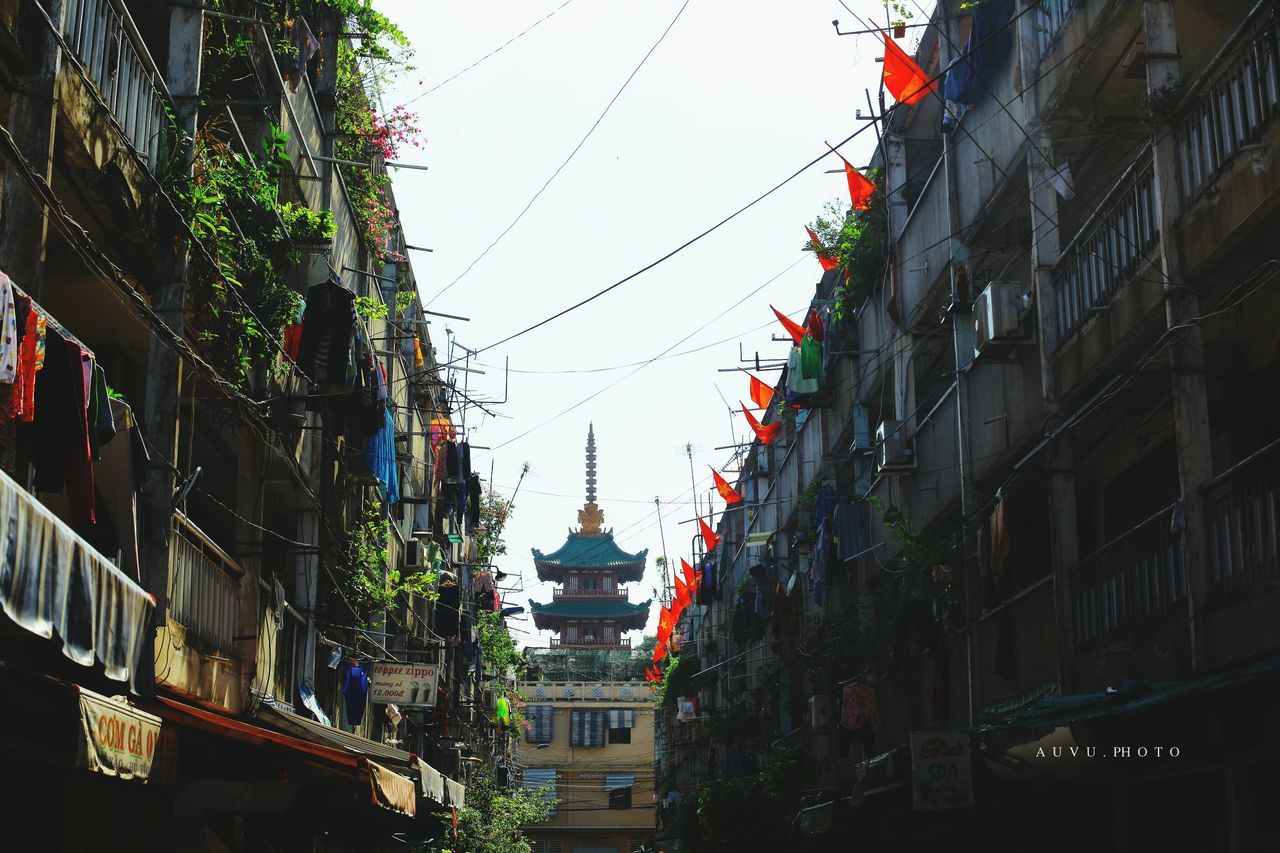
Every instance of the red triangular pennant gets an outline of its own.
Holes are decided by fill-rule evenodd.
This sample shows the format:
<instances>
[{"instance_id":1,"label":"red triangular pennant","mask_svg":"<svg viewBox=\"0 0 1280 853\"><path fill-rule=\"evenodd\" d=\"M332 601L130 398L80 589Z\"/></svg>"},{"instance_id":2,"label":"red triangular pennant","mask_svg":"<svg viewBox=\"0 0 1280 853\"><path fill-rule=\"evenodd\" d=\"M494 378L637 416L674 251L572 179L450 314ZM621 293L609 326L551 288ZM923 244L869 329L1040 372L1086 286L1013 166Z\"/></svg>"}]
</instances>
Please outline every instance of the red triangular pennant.
<instances>
[{"instance_id":1,"label":"red triangular pennant","mask_svg":"<svg viewBox=\"0 0 1280 853\"><path fill-rule=\"evenodd\" d=\"M811 240L812 248L819 260L824 271L829 271L839 266L839 260L827 252L816 233L811 229L806 227L806 230Z\"/></svg>"},{"instance_id":2,"label":"red triangular pennant","mask_svg":"<svg viewBox=\"0 0 1280 853\"><path fill-rule=\"evenodd\" d=\"M884 32L885 49L883 71L884 85L898 102L913 106L926 95L936 89L937 80L930 80L928 76L908 54L894 42L890 33Z\"/></svg>"},{"instance_id":3,"label":"red triangular pennant","mask_svg":"<svg viewBox=\"0 0 1280 853\"><path fill-rule=\"evenodd\" d=\"M790 335L797 346L801 343L807 333L804 327L791 320L772 306L770 306L779 320Z\"/></svg>"},{"instance_id":4,"label":"red triangular pennant","mask_svg":"<svg viewBox=\"0 0 1280 853\"><path fill-rule=\"evenodd\" d=\"M741 496L719 473L712 469L714 483L717 490L727 504L734 504L741 501Z\"/></svg>"},{"instance_id":5,"label":"red triangular pennant","mask_svg":"<svg viewBox=\"0 0 1280 853\"><path fill-rule=\"evenodd\" d=\"M751 428L763 444L768 445L775 440L782 424L779 420L767 425L762 425L752 414L745 405L742 405L742 410Z\"/></svg>"},{"instance_id":6,"label":"red triangular pennant","mask_svg":"<svg viewBox=\"0 0 1280 853\"><path fill-rule=\"evenodd\" d=\"M700 518L699 520L700 530L706 549L708 553L714 550L720 542L720 538L712 528L704 521Z\"/></svg>"}]
</instances>

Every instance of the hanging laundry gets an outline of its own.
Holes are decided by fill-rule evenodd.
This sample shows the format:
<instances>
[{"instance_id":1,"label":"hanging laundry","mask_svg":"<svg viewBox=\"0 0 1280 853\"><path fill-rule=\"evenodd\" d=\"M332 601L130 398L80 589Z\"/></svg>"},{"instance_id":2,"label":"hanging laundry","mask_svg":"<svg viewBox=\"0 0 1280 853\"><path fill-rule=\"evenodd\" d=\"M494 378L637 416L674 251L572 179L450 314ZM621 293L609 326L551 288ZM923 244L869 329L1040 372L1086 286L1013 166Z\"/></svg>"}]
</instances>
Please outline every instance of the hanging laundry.
<instances>
[{"instance_id":1,"label":"hanging laundry","mask_svg":"<svg viewBox=\"0 0 1280 853\"><path fill-rule=\"evenodd\" d=\"M296 362L300 370L315 382L331 385L346 386L346 375L351 356L353 335L356 328L355 294L330 279L308 288L303 319L303 328Z\"/></svg>"},{"instance_id":2,"label":"hanging laundry","mask_svg":"<svg viewBox=\"0 0 1280 853\"><path fill-rule=\"evenodd\" d=\"M1007 499L1001 498L990 518L989 523L991 546L991 575L998 587L1003 583L1005 564L1012 548L1008 527L1007 510Z\"/></svg>"},{"instance_id":3,"label":"hanging laundry","mask_svg":"<svg viewBox=\"0 0 1280 853\"><path fill-rule=\"evenodd\" d=\"M36 416L32 423L23 425L18 437L22 443L31 445L36 472L34 487L35 491L56 493L67 490L75 525L89 525L95 521L94 483L87 416L92 361L79 345L53 329L48 329L45 367L37 376L34 403Z\"/></svg>"},{"instance_id":4,"label":"hanging laundry","mask_svg":"<svg viewBox=\"0 0 1280 853\"><path fill-rule=\"evenodd\" d=\"M466 517L469 530L474 531L480 524L480 510L482 490L480 478L477 474L472 473L467 479L467 510Z\"/></svg>"},{"instance_id":5,"label":"hanging laundry","mask_svg":"<svg viewBox=\"0 0 1280 853\"><path fill-rule=\"evenodd\" d=\"M801 368L801 347L797 346L791 349L788 360L785 376L788 400L794 404L806 405L808 401L819 389L819 379L806 377Z\"/></svg>"},{"instance_id":6,"label":"hanging laundry","mask_svg":"<svg viewBox=\"0 0 1280 853\"><path fill-rule=\"evenodd\" d=\"M305 304L300 304L293 320L286 328L283 335L284 350L287 357L293 362L297 362L302 338Z\"/></svg>"},{"instance_id":7,"label":"hanging laundry","mask_svg":"<svg viewBox=\"0 0 1280 853\"><path fill-rule=\"evenodd\" d=\"M362 724L366 708L369 685L369 664L361 664L355 656L349 656L344 670L341 691L343 695L347 721L350 726L357 727Z\"/></svg>"},{"instance_id":8,"label":"hanging laundry","mask_svg":"<svg viewBox=\"0 0 1280 853\"><path fill-rule=\"evenodd\" d=\"M296 92L306 74L307 66L320 47L319 43L312 34L306 20L300 16L285 21L289 34L289 41L292 51L284 71L291 92Z\"/></svg>"},{"instance_id":9,"label":"hanging laundry","mask_svg":"<svg viewBox=\"0 0 1280 853\"><path fill-rule=\"evenodd\" d=\"M420 369L425 367L425 357L421 341L418 335L413 336L414 360L414 367Z\"/></svg>"},{"instance_id":10,"label":"hanging laundry","mask_svg":"<svg viewBox=\"0 0 1280 853\"><path fill-rule=\"evenodd\" d=\"M17 352L19 343L16 305L14 288L8 276L0 271L0 383L12 384L15 379L17 364Z\"/></svg>"},{"instance_id":11,"label":"hanging laundry","mask_svg":"<svg viewBox=\"0 0 1280 853\"><path fill-rule=\"evenodd\" d=\"M862 554L867 548L869 514L866 503L860 501L856 502L842 502L836 506L833 516L836 545L836 558L842 562L851 560Z\"/></svg>"},{"instance_id":12,"label":"hanging laundry","mask_svg":"<svg viewBox=\"0 0 1280 853\"><path fill-rule=\"evenodd\" d=\"M92 457L94 461L100 460L100 447L114 437L116 432L109 393L104 370L94 362L91 369L90 394L87 417Z\"/></svg>"},{"instance_id":13,"label":"hanging laundry","mask_svg":"<svg viewBox=\"0 0 1280 853\"><path fill-rule=\"evenodd\" d=\"M842 694L841 727L853 731L878 728L879 724L878 707L874 688L864 683L853 683L844 685Z\"/></svg>"},{"instance_id":14,"label":"hanging laundry","mask_svg":"<svg viewBox=\"0 0 1280 853\"><path fill-rule=\"evenodd\" d=\"M382 410L383 426L368 439L365 452L365 464L380 482L382 497L389 504L397 504L400 500L400 489L395 444L395 426L390 410L384 405Z\"/></svg>"},{"instance_id":15,"label":"hanging laundry","mask_svg":"<svg viewBox=\"0 0 1280 853\"><path fill-rule=\"evenodd\" d=\"M824 341L824 325L820 315L817 309L811 309L806 320L805 328L808 332L816 341L820 343Z\"/></svg>"},{"instance_id":16,"label":"hanging laundry","mask_svg":"<svg viewBox=\"0 0 1280 853\"><path fill-rule=\"evenodd\" d=\"M804 379L820 382L824 377L823 347L820 342L811 335L807 335L801 342L799 347L801 372Z\"/></svg>"},{"instance_id":17,"label":"hanging laundry","mask_svg":"<svg viewBox=\"0 0 1280 853\"><path fill-rule=\"evenodd\" d=\"M433 606L433 630L440 636L446 638L453 638L458 636L459 630L459 614L460 592L456 582L446 581L439 584L438 597Z\"/></svg>"},{"instance_id":18,"label":"hanging laundry","mask_svg":"<svg viewBox=\"0 0 1280 853\"><path fill-rule=\"evenodd\" d=\"M22 331L19 349L11 410L15 420L26 423L32 422L35 414L34 397L37 374L44 366L46 348L47 320L34 306L32 300L24 294L19 294L16 299Z\"/></svg>"}]
</instances>

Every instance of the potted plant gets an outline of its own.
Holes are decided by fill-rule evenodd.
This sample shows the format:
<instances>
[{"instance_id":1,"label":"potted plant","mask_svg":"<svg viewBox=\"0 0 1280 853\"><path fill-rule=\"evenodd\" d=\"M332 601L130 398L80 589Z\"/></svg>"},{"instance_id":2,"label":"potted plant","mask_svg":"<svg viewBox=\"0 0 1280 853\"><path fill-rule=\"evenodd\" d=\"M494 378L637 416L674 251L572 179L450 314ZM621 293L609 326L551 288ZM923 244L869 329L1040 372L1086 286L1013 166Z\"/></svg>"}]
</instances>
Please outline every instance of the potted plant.
<instances>
[{"instance_id":1,"label":"potted plant","mask_svg":"<svg viewBox=\"0 0 1280 853\"><path fill-rule=\"evenodd\" d=\"M287 202L279 207L279 213L293 247L298 250L319 249L328 249L337 230L332 211L327 209L313 210L308 207Z\"/></svg>"}]
</instances>

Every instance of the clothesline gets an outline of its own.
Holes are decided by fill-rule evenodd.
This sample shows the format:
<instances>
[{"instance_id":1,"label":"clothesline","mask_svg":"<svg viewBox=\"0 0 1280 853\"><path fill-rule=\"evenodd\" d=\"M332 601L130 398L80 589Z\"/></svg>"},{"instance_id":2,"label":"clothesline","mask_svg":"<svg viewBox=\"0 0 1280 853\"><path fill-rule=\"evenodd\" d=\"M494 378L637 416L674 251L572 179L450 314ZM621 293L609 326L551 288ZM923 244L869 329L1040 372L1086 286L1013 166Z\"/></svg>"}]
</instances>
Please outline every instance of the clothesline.
<instances>
[{"instance_id":1,"label":"clothesline","mask_svg":"<svg viewBox=\"0 0 1280 853\"><path fill-rule=\"evenodd\" d=\"M69 340L77 346L92 359L96 362L96 357L92 349L86 345L76 336L67 330L65 326L61 323L31 296L9 278L10 285L15 294L24 296L31 300L31 308L46 321L47 326L55 331L62 337Z\"/></svg>"}]
</instances>

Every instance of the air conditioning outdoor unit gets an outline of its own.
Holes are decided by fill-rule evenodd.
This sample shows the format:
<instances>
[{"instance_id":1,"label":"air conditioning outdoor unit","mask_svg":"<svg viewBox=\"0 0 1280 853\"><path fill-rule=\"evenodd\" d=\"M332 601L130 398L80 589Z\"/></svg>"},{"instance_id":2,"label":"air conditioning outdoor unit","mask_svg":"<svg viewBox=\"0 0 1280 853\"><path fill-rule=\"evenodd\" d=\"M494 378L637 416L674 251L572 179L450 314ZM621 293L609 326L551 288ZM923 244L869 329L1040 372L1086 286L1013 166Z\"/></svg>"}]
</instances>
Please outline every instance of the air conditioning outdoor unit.
<instances>
[{"instance_id":1,"label":"air conditioning outdoor unit","mask_svg":"<svg viewBox=\"0 0 1280 853\"><path fill-rule=\"evenodd\" d=\"M403 560L403 566L406 568L422 568L423 546L419 540L411 538L404 543Z\"/></svg>"},{"instance_id":2,"label":"air conditioning outdoor unit","mask_svg":"<svg viewBox=\"0 0 1280 853\"><path fill-rule=\"evenodd\" d=\"M979 295L975 304L975 321L976 347L979 353L989 352L991 348L1021 341L1026 337L1021 329L1020 310L1022 285L1018 282L1002 281L992 281Z\"/></svg>"},{"instance_id":3,"label":"air conditioning outdoor unit","mask_svg":"<svg viewBox=\"0 0 1280 853\"><path fill-rule=\"evenodd\" d=\"M915 459L911 439L906 436L904 424L899 421L883 421L878 426L876 432L876 461L877 473L915 470Z\"/></svg>"},{"instance_id":4,"label":"air conditioning outdoor unit","mask_svg":"<svg viewBox=\"0 0 1280 853\"><path fill-rule=\"evenodd\" d=\"M811 729L816 731L830 729L832 725L832 709L830 697L823 695L812 695L809 701L809 724Z\"/></svg>"}]
</instances>

